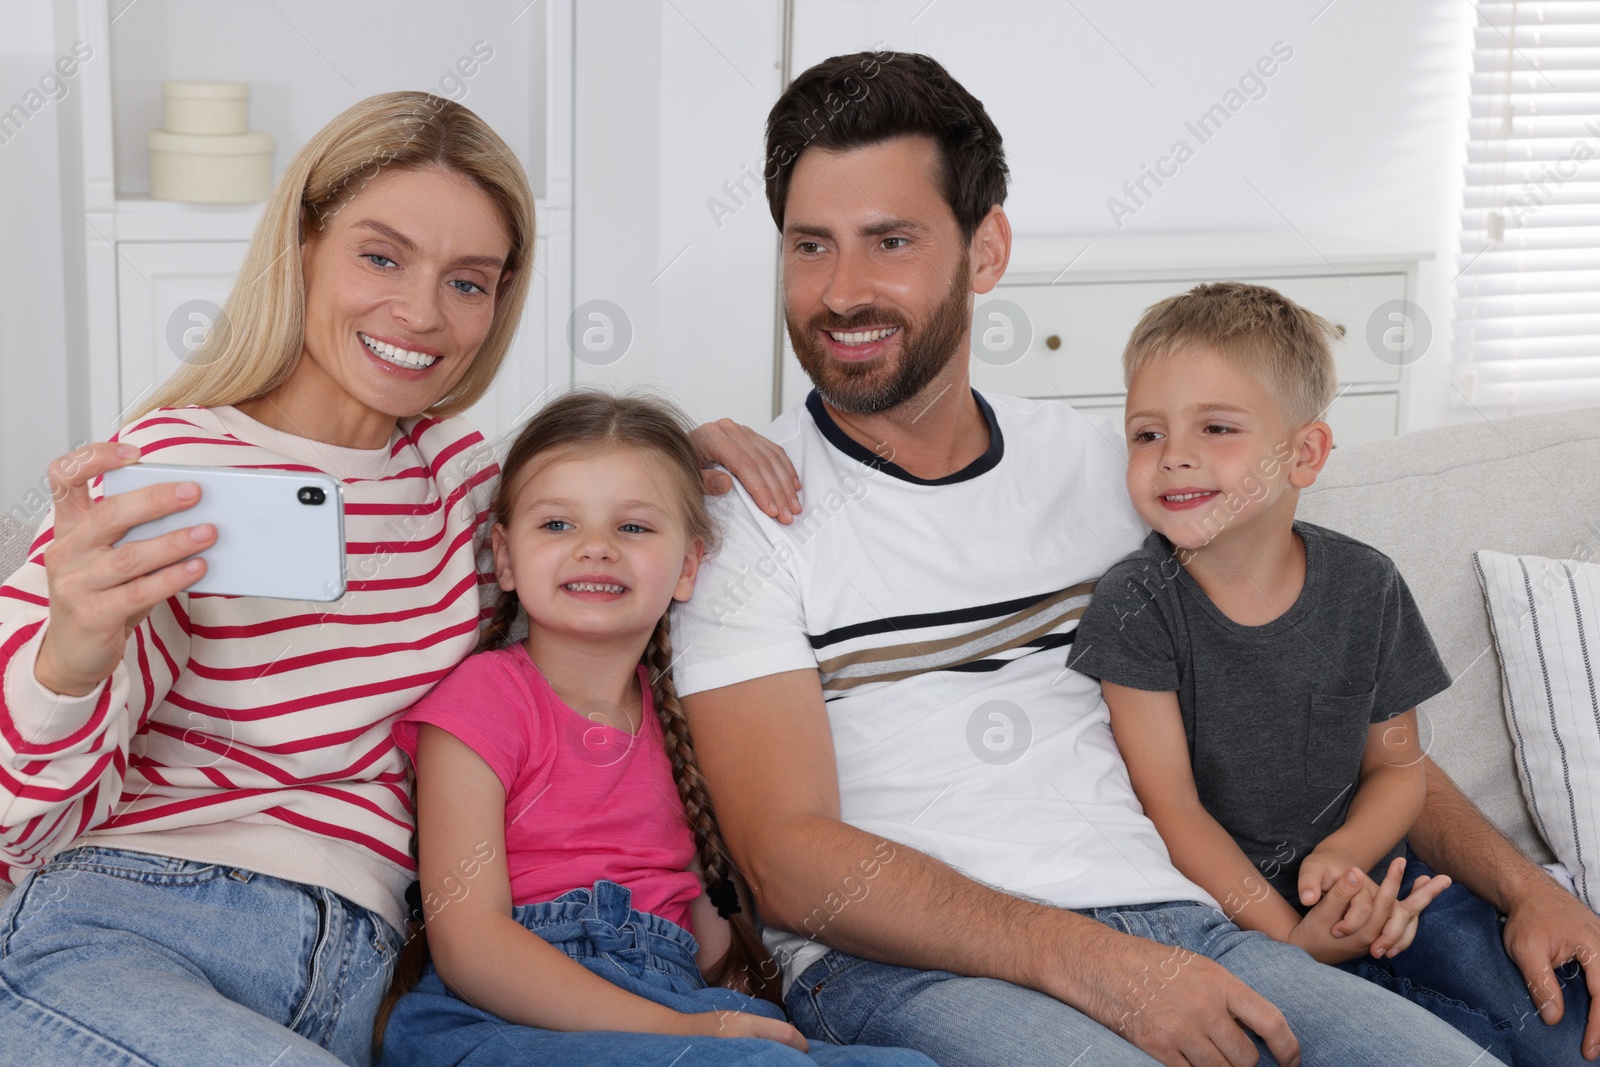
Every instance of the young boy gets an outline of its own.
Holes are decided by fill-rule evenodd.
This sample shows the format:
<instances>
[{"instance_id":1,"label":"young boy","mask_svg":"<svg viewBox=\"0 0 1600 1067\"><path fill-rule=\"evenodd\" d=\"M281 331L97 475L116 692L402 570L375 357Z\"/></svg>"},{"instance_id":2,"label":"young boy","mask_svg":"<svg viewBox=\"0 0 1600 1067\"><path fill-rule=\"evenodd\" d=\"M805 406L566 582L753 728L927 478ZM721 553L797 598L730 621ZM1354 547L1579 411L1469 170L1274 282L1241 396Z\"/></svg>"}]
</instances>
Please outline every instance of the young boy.
<instances>
[{"instance_id":1,"label":"young boy","mask_svg":"<svg viewBox=\"0 0 1600 1067\"><path fill-rule=\"evenodd\" d=\"M1329 324L1269 289L1237 282L1201 286L1149 308L1126 346L1128 489L1135 508L1152 530L1143 547L1103 577L1077 631L1070 667L1101 680L1115 736L1137 794L1179 869L1211 893L1231 919L1407 994L1510 1062L1502 1031L1488 1015L1429 989L1426 973L1398 976L1394 957L1412 944L1421 911L1450 884L1445 876L1418 876L1407 899L1399 901L1404 836L1421 811L1426 789L1414 707L1451 683L1403 579L1387 556L1351 538L1294 519L1299 492L1314 483L1332 448L1331 429L1321 418L1336 391ZM1341 877L1364 885L1343 915L1316 906ZM1384 865L1381 887L1364 873Z\"/></svg>"}]
</instances>

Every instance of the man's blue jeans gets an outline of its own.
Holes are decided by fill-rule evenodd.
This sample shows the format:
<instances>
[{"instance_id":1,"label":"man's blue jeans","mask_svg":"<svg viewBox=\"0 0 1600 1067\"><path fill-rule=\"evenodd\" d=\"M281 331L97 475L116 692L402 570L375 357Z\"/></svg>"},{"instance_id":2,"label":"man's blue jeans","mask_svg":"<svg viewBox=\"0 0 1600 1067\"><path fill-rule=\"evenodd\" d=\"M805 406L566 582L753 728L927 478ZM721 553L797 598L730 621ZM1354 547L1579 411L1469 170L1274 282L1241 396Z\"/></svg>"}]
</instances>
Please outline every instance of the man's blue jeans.
<instances>
[{"instance_id":1,"label":"man's blue jeans","mask_svg":"<svg viewBox=\"0 0 1600 1067\"><path fill-rule=\"evenodd\" d=\"M21 881L0 912L0 1063L39 1067L109 1065L120 1067L208 1067L255 1064L283 1067L365 1067L369 1062L373 1020L402 940L385 919L323 888L287 881L255 872L118 849L83 846L65 851Z\"/></svg>"},{"instance_id":2,"label":"man's blue jeans","mask_svg":"<svg viewBox=\"0 0 1600 1067\"><path fill-rule=\"evenodd\" d=\"M880 964L833 951L807 969L790 988L786 1003L801 1032L831 1041L905 1045L925 1052L945 1067L1004 1064L1008 1067L1100 1067L1104 1065L1149 1067L1157 1062L1078 1011L1039 992L1000 981ZM1301 1044L1303 1066L1487 1067L1500 1062L1423 1009L1342 971L1318 963L1300 949L1236 927L1211 907L1186 902L1082 911L1114 929L1210 957L1280 1008ZM1258 1039L1262 1065L1274 1062ZM1145 995L1159 998L1159 987Z\"/></svg>"},{"instance_id":3,"label":"man's blue jeans","mask_svg":"<svg viewBox=\"0 0 1600 1067\"><path fill-rule=\"evenodd\" d=\"M935 1067L925 1056L903 1049L836 1046L813 1040L809 1056L778 1042L756 1038L688 1037L652 1033L564 1032L512 1024L453 995L430 964L418 986L399 1000L385 1032L382 1067L525 1067L635 1067L642 1064L663 1067L775 1067L819 1063L835 1067ZM695 963L696 943L692 935L665 918L631 909L631 891L617 883L601 880L590 889L575 889L550 902L513 907L513 918L593 972L635 995L684 1013L739 1011L781 1019L782 1013L771 1003L725 988L706 986Z\"/></svg>"},{"instance_id":4,"label":"man's blue jeans","mask_svg":"<svg viewBox=\"0 0 1600 1067\"><path fill-rule=\"evenodd\" d=\"M1440 894L1421 914L1413 945L1396 957L1375 960L1366 956L1342 967L1419 1004L1491 1048L1502 1060L1517 1067L1560 1067L1589 1064L1581 1056L1582 1037L1591 1001L1581 969L1575 962L1557 970L1565 1010L1561 1021L1553 1026L1542 1023L1521 973L1504 948L1504 923L1494 907L1457 882ZM1435 873L1409 852L1403 884L1410 887L1418 877Z\"/></svg>"}]
</instances>

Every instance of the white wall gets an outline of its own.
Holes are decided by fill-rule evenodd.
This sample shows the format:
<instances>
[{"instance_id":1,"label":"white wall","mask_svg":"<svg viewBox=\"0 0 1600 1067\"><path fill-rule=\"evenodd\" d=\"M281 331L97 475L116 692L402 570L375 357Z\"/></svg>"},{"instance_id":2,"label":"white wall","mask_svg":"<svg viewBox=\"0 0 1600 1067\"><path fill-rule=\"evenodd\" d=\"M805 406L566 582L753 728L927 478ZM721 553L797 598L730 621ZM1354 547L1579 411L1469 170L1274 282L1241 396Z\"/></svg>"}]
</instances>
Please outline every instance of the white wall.
<instances>
[{"instance_id":1,"label":"white wall","mask_svg":"<svg viewBox=\"0 0 1600 1067\"><path fill-rule=\"evenodd\" d=\"M574 229L576 235L574 304L603 298L621 307L633 329L632 347L610 365L575 364L576 380L614 386L647 381L701 420L724 416L762 427L771 419L777 236L757 181L746 176L762 172L764 117L780 91L781 5L777 0L583 0L577 10ZM732 209L731 215L707 206L713 199Z\"/></svg>"},{"instance_id":2,"label":"white wall","mask_svg":"<svg viewBox=\"0 0 1600 1067\"><path fill-rule=\"evenodd\" d=\"M28 491L37 491L49 460L69 448L67 342L65 303L63 214L73 210L58 193L73 194L60 180L59 152L61 107L42 93L32 101L41 105L19 129L9 124L0 133L7 138L0 146L0 511L33 521L43 518ZM27 95L70 47L58 47L49 4L6 3L1 11L6 25L0 36L0 111L29 106Z\"/></svg>"},{"instance_id":3,"label":"white wall","mask_svg":"<svg viewBox=\"0 0 1600 1067\"><path fill-rule=\"evenodd\" d=\"M1008 211L1019 236L1250 230L1301 230L1311 246L1330 236L1422 253L1416 298L1434 328L1431 350L1411 368L1410 428L1445 422L1451 298L1466 125L1472 10L1454 0L1245 2L1217 5L1041 0L795 0L793 71L832 54L875 48L931 53L985 103L1005 138L1013 179ZM653 0L585 0L578 21L576 301L602 297L623 306L635 329L634 350L603 371L579 366L579 380L650 381L683 401L699 417L727 415L760 425L769 414L766 366L771 362L774 231L762 200L741 205L717 230L705 202L748 167L761 170L761 126L778 88L772 66L777 0L703 0L665 5ZM1203 144L1185 128L1276 46L1289 55L1224 127ZM1136 205L1121 188L1183 138L1196 150L1174 178ZM1114 196L1135 210L1114 219L1106 201Z\"/></svg>"},{"instance_id":4,"label":"white wall","mask_svg":"<svg viewBox=\"0 0 1600 1067\"><path fill-rule=\"evenodd\" d=\"M1304 0L1200 5L1178 0L1131 4L1101 0L796 0L795 71L828 54L874 47L928 51L941 59L990 109L1006 140L1014 179L1008 210L1020 234L1114 233L1105 200L1184 135L1183 124L1216 100L1279 39L1295 51L1266 87L1122 226L1121 233L1297 228L1314 240L1324 234L1433 252L1422 268L1418 298L1435 328L1432 350L1414 369L1412 427L1444 422L1456 217L1464 152L1472 8L1455 0ZM761 166L763 118L779 90L781 0L580 0L576 25L575 304L602 298L621 306L633 326L632 348L609 367L576 363L577 380L652 381L703 419L726 414L760 426L771 416L776 236L762 198L734 204L722 186ZM8 509L70 440L61 228L66 207L44 179L60 184L54 106L48 106L0 154L0 508ZM0 39L0 108L11 106L71 42L56 41L45 5L2 0L6 24ZM352 91L299 41L263 39L264 54L281 54L287 77L328 79L330 94ZM420 44L417 61L462 50L458 40ZM361 86L386 77L368 56L352 63ZM718 221L706 204L713 197L738 208ZM183 29L176 26L164 47L179 56ZM516 76L491 64L484 83ZM476 30L466 19L460 37L469 45ZM268 85L260 105L279 108ZM403 20L408 2L385 7Z\"/></svg>"},{"instance_id":5,"label":"white wall","mask_svg":"<svg viewBox=\"0 0 1600 1067\"><path fill-rule=\"evenodd\" d=\"M1216 100L1276 41L1284 41L1294 53L1266 83L1265 96L1250 102L1124 226L1124 232L1283 228L1284 220L1245 182L1249 181L1300 229L1393 243L1433 239L1433 219L1418 217L1417 206L1458 196L1443 145L1464 142L1471 20L1469 6L1445 0L1335 0L1313 24L1309 20L1328 0L1234 0L1226 5L1173 2L1129 4L1115 0L1003 0L997 3L948 0L797 0L795 63L797 71L829 54L873 46L932 54L983 101L1005 138L1014 181L1008 207L1014 226L1027 232L1088 234L1115 230L1104 202L1180 136L1196 141L1182 126Z\"/></svg>"}]
</instances>

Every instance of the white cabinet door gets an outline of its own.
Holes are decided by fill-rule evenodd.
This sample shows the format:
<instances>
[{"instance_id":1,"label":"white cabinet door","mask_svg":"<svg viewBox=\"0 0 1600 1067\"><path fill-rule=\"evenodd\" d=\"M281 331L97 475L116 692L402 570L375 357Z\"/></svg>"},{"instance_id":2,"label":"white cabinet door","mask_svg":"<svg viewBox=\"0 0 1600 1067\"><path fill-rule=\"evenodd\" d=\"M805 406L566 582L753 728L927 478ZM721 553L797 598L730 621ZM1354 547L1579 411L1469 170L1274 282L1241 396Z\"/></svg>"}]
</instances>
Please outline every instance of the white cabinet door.
<instances>
[{"instance_id":1,"label":"white cabinet door","mask_svg":"<svg viewBox=\"0 0 1600 1067\"><path fill-rule=\"evenodd\" d=\"M1373 351L1368 336L1368 322L1386 305L1404 300L1407 294L1407 276L1399 273L1370 274L1350 273L1346 275L1244 279L1275 288L1287 298L1324 317L1340 331L1332 345L1340 383L1397 383L1401 377L1399 363L1393 359L1380 359Z\"/></svg>"},{"instance_id":2,"label":"white cabinet door","mask_svg":"<svg viewBox=\"0 0 1600 1067\"><path fill-rule=\"evenodd\" d=\"M243 241L200 242L118 243L119 405L117 424L159 384L192 356L206 330L212 326L232 288L249 244ZM114 431L118 426L94 427L101 437Z\"/></svg>"},{"instance_id":3,"label":"white cabinet door","mask_svg":"<svg viewBox=\"0 0 1600 1067\"><path fill-rule=\"evenodd\" d=\"M1351 394L1345 393L1336 398L1326 418L1333 430L1335 447L1355 445L1396 436L1399 406L1399 395L1395 393L1365 394Z\"/></svg>"},{"instance_id":4,"label":"white cabinet door","mask_svg":"<svg viewBox=\"0 0 1600 1067\"><path fill-rule=\"evenodd\" d=\"M1149 306L1199 284L1199 279L1039 285L1001 285L975 304L972 337L972 382L981 391L1029 397L1107 395L1124 391L1120 356L1135 325ZM1366 324L1373 313L1387 302L1402 299L1407 291L1405 274L1351 274L1343 276L1272 277L1243 279L1276 288L1290 299L1321 315L1343 331L1331 342L1340 382L1383 383L1398 382L1400 368L1371 354L1366 337Z\"/></svg>"}]
</instances>

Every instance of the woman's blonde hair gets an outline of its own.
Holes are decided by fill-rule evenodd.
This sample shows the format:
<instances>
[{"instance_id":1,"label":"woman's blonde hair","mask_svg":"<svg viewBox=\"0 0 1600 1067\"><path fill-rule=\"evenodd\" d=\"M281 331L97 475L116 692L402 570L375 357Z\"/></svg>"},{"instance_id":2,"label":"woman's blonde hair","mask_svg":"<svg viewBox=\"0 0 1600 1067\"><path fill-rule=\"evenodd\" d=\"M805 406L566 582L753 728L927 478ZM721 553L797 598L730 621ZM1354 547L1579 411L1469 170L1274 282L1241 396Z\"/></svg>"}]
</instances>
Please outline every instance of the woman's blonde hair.
<instances>
[{"instance_id":1,"label":"woman's blonde hair","mask_svg":"<svg viewBox=\"0 0 1600 1067\"><path fill-rule=\"evenodd\" d=\"M426 412L436 418L458 414L479 399L493 380L518 327L531 278L535 227L534 199L523 168L507 144L472 111L452 101L418 90L374 95L344 110L310 139L293 158L269 198L221 317L189 360L129 416L133 420L159 407L232 405L265 395L286 381L298 363L304 343L305 292L299 252L302 241L318 235L341 207L383 172L439 166L474 181L498 206L509 231L508 280L497 290L492 324L473 362L454 389Z\"/></svg>"}]
</instances>

